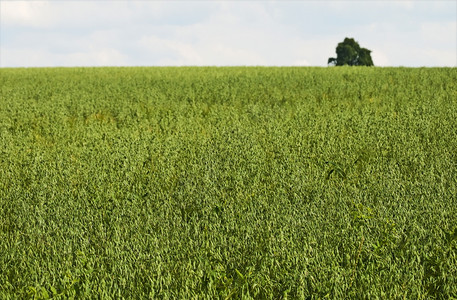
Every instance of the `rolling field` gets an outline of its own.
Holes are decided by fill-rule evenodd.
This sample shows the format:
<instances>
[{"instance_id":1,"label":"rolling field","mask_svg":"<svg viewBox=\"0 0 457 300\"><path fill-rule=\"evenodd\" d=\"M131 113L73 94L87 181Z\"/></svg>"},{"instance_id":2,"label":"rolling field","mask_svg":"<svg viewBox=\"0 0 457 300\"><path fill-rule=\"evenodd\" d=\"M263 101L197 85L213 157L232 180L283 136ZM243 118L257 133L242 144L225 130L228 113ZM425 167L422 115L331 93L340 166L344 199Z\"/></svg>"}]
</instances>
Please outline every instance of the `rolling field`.
<instances>
[{"instance_id":1,"label":"rolling field","mask_svg":"<svg viewBox=\"0 0 457 300\"><path fill-rule=\"evenodd\" d=\"M214 67L138 68L70 68L0 69L0 299L32 298L171 299L317 299L321 298L440 299L457 298L457 68L386 68L340 67L330 68Z\"/></svg>"}]
</instances>

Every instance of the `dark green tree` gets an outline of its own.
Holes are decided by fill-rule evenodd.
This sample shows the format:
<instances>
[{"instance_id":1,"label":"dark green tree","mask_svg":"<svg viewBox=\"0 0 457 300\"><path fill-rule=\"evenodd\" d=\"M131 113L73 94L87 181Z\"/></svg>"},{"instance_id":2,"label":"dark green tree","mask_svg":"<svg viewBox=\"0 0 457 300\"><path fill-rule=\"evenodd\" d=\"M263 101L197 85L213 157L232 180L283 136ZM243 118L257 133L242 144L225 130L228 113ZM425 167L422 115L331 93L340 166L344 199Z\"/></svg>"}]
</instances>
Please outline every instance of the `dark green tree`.
<instances>
[{"instance_id":1,"label":"dark green tree","mask_svg":"<svg viewBox=\"0 0 457 300\"><path fill-rule=\"evenodd\" d=\"M371 56L371 51L365 48L361 48L359 44L352 38L345 38L344 41L338 44L336 49L337 57L335 58L332 57L328 59L328 64L339 66L347 65L352 66L374 66Z\"/></svg>"}]
</instances>

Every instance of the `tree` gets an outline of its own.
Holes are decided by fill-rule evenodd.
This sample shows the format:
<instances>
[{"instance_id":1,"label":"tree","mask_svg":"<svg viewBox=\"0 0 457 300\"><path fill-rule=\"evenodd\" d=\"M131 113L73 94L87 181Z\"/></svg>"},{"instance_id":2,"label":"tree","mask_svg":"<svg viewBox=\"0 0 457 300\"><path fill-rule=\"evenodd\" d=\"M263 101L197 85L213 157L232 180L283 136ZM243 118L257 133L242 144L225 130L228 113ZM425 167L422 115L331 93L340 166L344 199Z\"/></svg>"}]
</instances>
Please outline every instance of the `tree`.
<instances>
[{"instance_id":1,"label":"tree","mask_svg":"<svg viewBox=\"0 0 457 300\"><path fill-rule=\"evenodd\" d=\"M361 48L359 44L352 38L348 38L346 37L343 42L339 43L336 48L337 58L330 57L328 60L328 64L339 66L347 65L352 66L374 66L370 53L372 52L365 48Z\"/></svg>"}]
</instances>

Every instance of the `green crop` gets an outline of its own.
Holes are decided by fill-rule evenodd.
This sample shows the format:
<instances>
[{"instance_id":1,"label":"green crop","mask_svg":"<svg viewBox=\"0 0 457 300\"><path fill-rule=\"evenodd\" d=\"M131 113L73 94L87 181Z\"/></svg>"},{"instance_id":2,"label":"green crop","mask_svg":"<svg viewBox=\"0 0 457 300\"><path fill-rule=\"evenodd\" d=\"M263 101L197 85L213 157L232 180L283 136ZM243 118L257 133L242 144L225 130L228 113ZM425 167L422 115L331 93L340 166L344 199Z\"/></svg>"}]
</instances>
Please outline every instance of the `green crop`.
<instances>
[{"instance_id":1,"label":"green crop","mask_svg":"<svg viewBox=\"0 0 457 300\"><path fill-rule=\"evenodd\" d=\"M457 297L457 68L317 68L216 67L138 68L70 68L0 69L0 299L92 298L259 299L379 298L446 299Z\"/></svg>"}]
</instances>

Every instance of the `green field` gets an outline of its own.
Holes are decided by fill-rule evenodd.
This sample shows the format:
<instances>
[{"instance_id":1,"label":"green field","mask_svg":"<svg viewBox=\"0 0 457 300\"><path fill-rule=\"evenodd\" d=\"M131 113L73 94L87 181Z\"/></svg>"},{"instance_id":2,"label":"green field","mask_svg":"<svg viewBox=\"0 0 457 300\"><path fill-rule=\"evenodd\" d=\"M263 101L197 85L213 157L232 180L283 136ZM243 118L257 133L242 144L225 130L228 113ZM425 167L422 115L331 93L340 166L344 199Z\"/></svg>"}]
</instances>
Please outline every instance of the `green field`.
<instances>
[{"instance_id":1,"label":"green field","mask_svg":"<svg viewBox=\"0 0 457 300\"><path fill-rule=\"evenodd\" d=\"M215 67L137 68L70 68L0 69L0 298L91 298L238 299L242 298L271 299L367 298L448 299L457 296L457 68L391 68L337 67L331 68Z\"/></svg>"}]
</instances>

